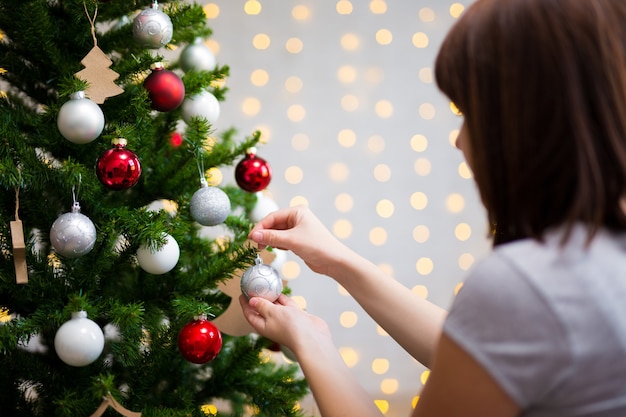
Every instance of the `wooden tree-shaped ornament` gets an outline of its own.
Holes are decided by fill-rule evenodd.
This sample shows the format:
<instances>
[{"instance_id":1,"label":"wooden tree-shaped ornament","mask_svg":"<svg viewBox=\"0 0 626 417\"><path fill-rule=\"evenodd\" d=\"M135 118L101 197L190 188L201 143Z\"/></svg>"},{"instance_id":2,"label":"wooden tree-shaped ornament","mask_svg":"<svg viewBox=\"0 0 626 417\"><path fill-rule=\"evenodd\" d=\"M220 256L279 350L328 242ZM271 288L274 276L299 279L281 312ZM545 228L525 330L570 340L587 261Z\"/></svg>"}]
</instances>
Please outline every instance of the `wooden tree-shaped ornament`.
<instances>
[{"instance_id":1,"label":"wooden tree-shaped ornament","mask_svg":"<svg viewBox=\"0 0 626 417\"><path fill-rule=\"evenodd\" d=\"M88 87L85 91L85 95L96 103L103 104L106 98L121 94L125 91L113 82L119 77L119 74L109 68L112 62L98 46L94 46L88 54L80 62L85 68L74 75L89 83Z\"/></svg>"},{"instance_id":2,"label":"wooden tree-shaped ornament","mask_svg":"<svg viewBox=\"0 0 626 417\"><path fill-rule=\"evenodd\" d=\"M90 84L85 91L85 95L97 104L103 104L106 98L118 95L125 91L114 82L120 75L109 68L113 63L97 45L96 29L95 24L98 10L97 3L96 5L93 18L90 15L85 1L84 4L85 12L91 26L91 30L94 46L86 56L80 62L85 68L74 75Z\"/></svg>"}]
</instances>

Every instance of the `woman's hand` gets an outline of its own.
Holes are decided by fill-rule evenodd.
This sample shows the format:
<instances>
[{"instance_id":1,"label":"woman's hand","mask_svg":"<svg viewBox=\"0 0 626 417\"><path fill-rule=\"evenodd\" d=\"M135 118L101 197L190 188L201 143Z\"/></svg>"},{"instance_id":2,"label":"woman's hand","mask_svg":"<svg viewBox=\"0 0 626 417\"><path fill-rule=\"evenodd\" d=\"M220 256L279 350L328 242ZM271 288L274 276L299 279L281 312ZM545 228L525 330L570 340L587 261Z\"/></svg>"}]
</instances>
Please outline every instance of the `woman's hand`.
<instances>
[{"instance_id":1,"label":"woman's hand","mask_svg":"<svg viewBox=\"0 0 626 417\"><path fill-rule=\"evenodd\" d=\"M245 317L257 333L292 350L297 356L303 346L310 346L315 343L331 341L331 335L328 325L320 318L304 311L292 300L282 293L274 303L259 297L254 297L249 300L244 296L240 295L240 302Z\"/></svg>"},{"instance_id":2,"label":"woman's hand","mask_svg":"<svg viewBox=\"0 0 626 417\"><path fill-rule=\"evenodd\" d=\"M254 226L249 235L250 239L259 244L260 248L267 246L279 249L289 250L301 258L312 271L319 273L332 276L331 269L353 252L340 242L320 221L306 206L297 206L292 208L282 209L271 213Z\"/></svg>"}]
</instances>

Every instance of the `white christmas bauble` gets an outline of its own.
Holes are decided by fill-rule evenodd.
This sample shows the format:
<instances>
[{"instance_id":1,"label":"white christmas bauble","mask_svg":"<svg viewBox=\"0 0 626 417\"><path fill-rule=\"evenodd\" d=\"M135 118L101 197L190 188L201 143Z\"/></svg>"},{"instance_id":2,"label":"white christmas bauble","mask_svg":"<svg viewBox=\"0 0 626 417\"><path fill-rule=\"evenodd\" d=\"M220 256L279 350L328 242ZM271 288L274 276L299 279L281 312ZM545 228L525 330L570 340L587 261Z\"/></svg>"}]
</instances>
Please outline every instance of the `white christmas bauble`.
<instances>
[{"instance_id":1,"label":"white christmas bauble","mask_svg":"<svg viewBox=\"0 0 626 417\"><path fill-rule=\"evenodd\" d=\"M294 352L285 346L281 344L280 349L283 354L285 358L293 362L297 362L297 358Z\"/></svg>"},{"instance_id":2,"label":"white christmas bauble","mask_svg":"<svg viewBox=\"0 0 626 417\"><path fill-rule=\"evenodd\" d=\"M193 43L186 46L181 53L179 60L181 68L184 72L195 71L213 71L216 67L216 59L211 49L205 46L202 38L196 38Z\"/></svg>"},{"instance_id":3,"label":"white christmas bauble","mask_svg":"<svg viewBox=\"0 0 626 417\"><path fill-rule=\"evenodd\" d=\"M171 40L173 35L173 26L170 17L158 9L158 5L154 2L150 8L143 10L133 21L133 38L145 48L157 49L168 44Z\"/></svg>"},{"instance_id":4,"label":"white christmas bauble","mask_svg":"<svg viewBox=\"0 0 626 417\"><path fill-rule=\"evenodd\" d=\"M250 213L250 220L256 223L262 220L266 216L272 212L278 210L279 208L276 202L270 198L266 196L261 192L256 193L257 198L257 202L254 207Z\"/></svg>"},{"instance_id":5,"label":"white christmas bauble","mask_svg":"<svg viewBox=\"0 0 626 417\"><path fill-rule=\"evenodd\" d=\"M57 116L57 125L60 132L68 141L78 144L84 144L94 141L102 132L105 124L105 120L103 112L98 104L91 100L85 97L84 90L71 95L71 99L62 105Z\"/></svg>"},{"instance_id":6,"label":"white christmas bauble","mask_svg":"<svg viewBox=\"0 0 626 417\"><path fill-rule=\"evenodd\" d=\"M58 217L53 224L50 231L50 241L55 251L59 254L69 258L76 258L84 255L90 252L93 248L95 244L97 235L95 226L91 220L86 216L77 211L74 211L64 214Z\"/></svg>"},{"instance_id":7,"label":"white christmas bauble","mask_svg":"<svg viewBox=\"0 0 626 417\"><path fill-rule=\"evenodd\" d=\"M257 257L255 265L247 269L242 275L240 283L241 291L248 299L255 296L263 298L273 302L279 297L283 289L282 281L277 271L272 266L262 263L261 257Z\"/></svg>"},{"instance_id":8,"label":"white christmas bauble","mask_svg":"<svg viewBox=\"0 0 626 417\"><path fill-rule=\"evenodd\" d=\"M193 218L202 225L207 226L213 226L221 223L227 218L230 213L231 207L230 201L226 193L218 187L208 186L204 182L201 188L193 194L190 204L190 211Z\"/></svg>"},{"instance_id":9,"label":"white christmas bauble","mask_svg":"<svg viewBox=\"0 0 626 417\"><path fill-rule=\"evenodd\" d=\"M93 321L87 318L87 313L83 311L72 313L72 318L66 322L57 330L54 341L55 350L60 359L67 364L72 366L79 367L86 366L94 362L99 357L103 350L104 346L104 335L102 329Z\"/></svg>"},{"instance_id":10,"label":"white christmas bauble","mask_svg":"<svg viewBox=\"0 0 626 417\"><path fill-rule=\"evenodd\" d=\"M220 115L220 104L216 97L208 91L203 91L203 92L191 97L185 98L181 106L182 119L187 123L189 123L193 117L200 117L206 119L210 124L214 124L218 119Z\"/></svg>"},{"instance_id":11,"label":"white christmas bauble","mask_svg":"<svg viewBox=\"0 0 626 417\"><path fill-rule=\"evenodd\" d=\"M175 267L178 262L180 254L179 246L176 240L169 234L165 234L166 242L160 249L154 250L146 245L141 245L136 254L139 265L143 270L151 274L159 275L167 273Z\"/></svg>"},{"instance_id":12,"label":"white christmas bauble","mask_svg":"<svg viewBox=\"0 0 626 417\"><path fill-rule=\"evenodd\" d=\"M274 260L271 262L271 266L275 268L276 270L281 271L282 268L287 260L287 251L282 249L272 248L272 253L276 255L275 256Z\"/></svg>"}]
</instances>

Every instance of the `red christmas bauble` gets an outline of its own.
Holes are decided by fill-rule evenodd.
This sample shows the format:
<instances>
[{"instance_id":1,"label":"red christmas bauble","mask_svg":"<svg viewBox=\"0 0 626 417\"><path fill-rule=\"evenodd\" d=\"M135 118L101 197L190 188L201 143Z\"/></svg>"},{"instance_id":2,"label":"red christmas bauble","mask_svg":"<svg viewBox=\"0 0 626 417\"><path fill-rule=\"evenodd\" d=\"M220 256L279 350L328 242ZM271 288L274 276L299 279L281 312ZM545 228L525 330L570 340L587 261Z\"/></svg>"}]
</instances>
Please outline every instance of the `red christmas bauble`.
<instances>
[{"instance_id":1,"label":"red christmas bauble","mask_svg":"<svg viewBox=\"0 0 626 417\"><path fill-rule=\"evenodd\" d=\"M183 137L181 133L177 132L173 132L170 136L170 144L174 147L176 148L183 144Z\"/></svg>"},{"instance_id":2,"label":"red christmas bauble","mask_svg":"<svg viewBox=\"0 0 626 417\"><path fill-rule=\"evenodd\" d=\"M114 147L103 152L99 157L96 164L96 174L101 183L111 190L121 190L129 188L137 183L141 174L141 167L139 158L135 153L125 148L126 144L126 139L117 139L113 141Z\"/></svg>"},{"instance_id":3,"label":"red christmas bauble","mask_svg":"<svg viewBox=\"0 0 626 417\"><path fill-rule=\"evenodd\" d=\"M168 112L176 109L181 105L185 97L185 88L183 82L174 72L164 69L162 65L157 63L149 76L145 80L143 85L148 92L149 97L151 101L151 107L157 111Z\"/></svg>"},{"instance_id":4,"label":"red christmas bauble","mask_svg":"<svg viewBox=\"0 0 626 417\"><path fill-rule=\"evenodd\" d=\"M221 349L222 345L222 337L218 328L205 318L200 318L185 325L181 330L178 337L178 347L181 354L187 361L197 364L202 364L211 361L217 356Z\"/></svg>"},{"instance_id":5,"label":"red christmas bauble","mask_svg":"<svg viewBox=\"0 0 626 417\"><path fill-rule=\"evenodd\" d=\"M249 192L257 192L261 191L267 187L271 180L271 167L268 162L261 158L257 157L255 153L251 151L238 163L235 169L235 179L240 188Z\"/></svg>"}]
</instances>

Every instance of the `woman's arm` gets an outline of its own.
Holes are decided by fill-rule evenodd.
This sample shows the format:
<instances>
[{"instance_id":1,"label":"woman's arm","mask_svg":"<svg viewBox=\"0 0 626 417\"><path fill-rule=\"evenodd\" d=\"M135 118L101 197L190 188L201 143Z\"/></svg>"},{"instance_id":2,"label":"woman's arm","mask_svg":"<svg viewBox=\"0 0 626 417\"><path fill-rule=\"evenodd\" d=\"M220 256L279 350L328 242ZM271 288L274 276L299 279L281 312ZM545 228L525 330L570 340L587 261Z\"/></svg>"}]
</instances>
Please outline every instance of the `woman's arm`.
<instances>
[{"instance_id":1,"label":"woman's arm","mask_svg":"<svg viewBox=\"0 0 626 417\"><path fill-rule=\"evenodd\" d=\"M422 391L416 408L412 416L417 417L445 416L450 417L519 417L520 409L507 393L500 387L487 371L458 345L444 334L439 343L435 353L430 375Z\"/></svg>"},{"instance_id":2,"label":"woman's arm","mask_svg":"<svg viewBox=\"0 0 626 417\"><path fill-rule=\"evenodd\" d=\"M445 310L422 298L383 272L375 265L348 248L335 237L327 229L308 208L301 206L272 212L254 227L250 234L250 238L262 247L267 246L290 250L302 259L314 271L331 277L344 287L376 322L410 354L421 363L428 366L446 314Z\"/></svg>"}]
</instances>

